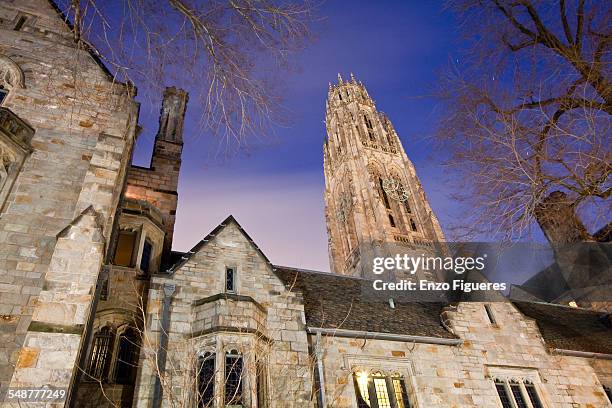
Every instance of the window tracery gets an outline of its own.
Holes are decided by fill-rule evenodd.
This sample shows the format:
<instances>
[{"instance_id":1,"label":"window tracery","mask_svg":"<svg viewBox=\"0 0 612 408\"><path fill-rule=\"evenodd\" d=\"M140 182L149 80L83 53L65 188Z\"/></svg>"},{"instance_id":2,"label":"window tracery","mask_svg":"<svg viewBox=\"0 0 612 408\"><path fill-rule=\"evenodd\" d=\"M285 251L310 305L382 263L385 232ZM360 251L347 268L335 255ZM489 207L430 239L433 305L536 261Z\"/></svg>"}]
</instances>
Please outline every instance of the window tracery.
<instances>
[{"instance_id":1,"label":"window tracery","mask_svg":"<svg viewBox=\"0 0 612 408\"><path fill-rule=\"evenodd\" d=\"M13 89L20 88L24 88L24 76L23 72L17 64L13 60L6 56L0 55L0 105L4 101Z\"/></svg>"}]
</instances>

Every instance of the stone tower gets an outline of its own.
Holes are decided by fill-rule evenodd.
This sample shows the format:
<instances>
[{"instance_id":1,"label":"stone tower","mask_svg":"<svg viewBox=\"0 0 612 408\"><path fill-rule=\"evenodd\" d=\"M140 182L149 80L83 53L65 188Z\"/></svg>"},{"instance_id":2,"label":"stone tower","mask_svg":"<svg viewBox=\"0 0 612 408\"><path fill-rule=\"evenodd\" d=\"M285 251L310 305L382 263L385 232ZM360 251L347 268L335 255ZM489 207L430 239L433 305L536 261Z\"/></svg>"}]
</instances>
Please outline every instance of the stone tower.
<instances>
[{"instance_id":1,"label":"stone tower","mask_svg":"<svg viewBox=\"0 0 612 408\"><path fill-rule=\"evenodd\" d=\"M338 74L338 84L329 86L326 108L326 126L327 136L324 143L325 211L329 242L330 263L333 273L362 276L369 266L365 260L372 256L389 256L394 248L402 248L402 252L413 250L421 253L424 248L432 248L435 243L445 240L438 221L431 209L412 163L407 156L396 132L387 116L378 110L363 84L352 77L346 82Z\"/></svg>"},{"instance_id":2,"label":"stone tower","mask_svg":"<svg viewBox=\"0 0 612 408\"><path fill-rule=\"evenodd\" d=\"M143 200L158 208L162 214L165 231L165 236L163 248L164 262L171 252L172 242L178 199L177 187L181 163L181 156L183 145L183 125L188 99L188 95L184 90L173 87L167 87L164 93L159 120L159 128L156 136L150 168L136 166L132 166L129 171L126 194L127 198Z\"/></svg>"}]
</instances>

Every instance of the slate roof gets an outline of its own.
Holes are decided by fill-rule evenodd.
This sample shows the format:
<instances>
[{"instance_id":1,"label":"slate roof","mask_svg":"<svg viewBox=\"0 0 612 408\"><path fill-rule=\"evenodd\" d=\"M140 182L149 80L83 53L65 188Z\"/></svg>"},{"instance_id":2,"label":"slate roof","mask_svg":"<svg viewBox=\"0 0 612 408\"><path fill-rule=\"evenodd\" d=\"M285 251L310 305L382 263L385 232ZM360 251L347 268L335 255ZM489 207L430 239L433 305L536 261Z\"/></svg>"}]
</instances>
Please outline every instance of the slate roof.
<instances>
[{"instance_id":1,"label":"slate roof","mask_svg":"<svg viewBox=\"0 0 612 408\"><path fill-rule=\"evenodd\" d=\"M363 295L362 287L372 288L369 280L275 265L270 264L274 272L289 289L301 293L303 297L306 321L307 325L312 328L340 329L402 335L421 336L448 339L459 338L447 330L441 323L441 314L448 303L420 302L395 300L395 307L391 308L386 298L384 301L371 299ZM514 301L513 304L526 316L535 320L547 345L551 348L599 353L612 355L612 338L611 317L600 312L538 302L524 302ZM186 253L172 252L170 259L174 262L169 273L179 268L204 245L231 223L235 223L247 239L268 263L268 259L234 218L229 216L202 240Z\"/></svg>"},{"instance_id":2,"label":"slate roof","mask_svg":"<svg viewBox=\"0 0 612 408\"><path fill-rule=\"evenodd\" d=\"M361 285L368 281L361 279L311 271L306 271L280 266L275 266L275 272L288 287L303 294L306 322L309 327L352 330L453 339L458 338L442 326L440 315L445 304L439 303L417 302L395 302L395 308L391 308L388 302L375 301L369 301L362 296Z\"/></svg>"},{"instance_id":3,"label":"slate roof","mask_svg":"<svg viewBox=\"0 0 612 408\"><path fill-rule=\"evenodd\" d=\"M543 303L527 302L512 302L525 316L535 319L542 335L547 345L552 348L608 354L612 354L612 329L610 325L610 316L596 311Z\"/></svg>"}]
</instances>

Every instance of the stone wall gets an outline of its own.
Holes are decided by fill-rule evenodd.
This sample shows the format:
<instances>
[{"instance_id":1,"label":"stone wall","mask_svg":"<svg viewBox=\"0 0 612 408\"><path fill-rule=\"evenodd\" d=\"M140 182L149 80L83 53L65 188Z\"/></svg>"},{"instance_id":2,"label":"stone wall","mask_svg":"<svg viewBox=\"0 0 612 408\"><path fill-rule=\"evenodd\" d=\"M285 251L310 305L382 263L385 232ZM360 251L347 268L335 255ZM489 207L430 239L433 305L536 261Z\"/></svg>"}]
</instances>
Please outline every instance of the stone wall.
<instances>
[{"instance_id":1,"label":"stone wall","mask_svg":"<svg viewBox=\"0 0 612 408\"><path fill-rule=\"evenodd\" d=\"M255 408L254 377L251 363L260 357L267 362L270 406L284 408L313 406L310 400L312 364L309 354L303 317L303 305L300 296L287 290L281 281L274 275L271 265L247 238L235 222L225 221L226 226L210 235L210 241L195 248L196 253L170 277L153 277L146 325L148 350L143 350L143 357L156 350L160 327L159 318L163 296L162 284L176 284L171 306L169 349L167 371L173 372L172 393L164 386L165 398L172 398L189 394L192 383L185 382L185 378L193 378L192 371L196 355L205 351L215 351L220 368L223 353L234 348L240 350L249 363L245 383L248 399ZM151 359L145 357L139 374L137 407L147 407L151 400L154 381ZM237 271L237 290L235 294L224 294L225 267L234 267ZM219 370L219 381L223 375Z\"/></svg>"},{"instance_id":2,"label":"stone wall","mask_svg":"<svg viewBox=\"0 0 612 408\"><path fill-rule=\"evenodd\" d=\"M327 402L333 407L357 407L352 373L358 370L378 370L399 372L404 376L413 407L428 408L468 407L497 408L501 406L493 382L494 378L526 378L533 381L546 407L565 408L576 408L580 407L599 408L609 407L601 385L602 381L608 381L612 372L612 365L609 360L595 360L550 354L545 346L534 321L526 318L509 303L490 304L498 322L495 326L488 321L483 305L478 303L461 303L455 311L447 312L448 322L453 331L463 340L463 344L458 346L407 342L357 339L323 336Z\"/></svg>"},{"instance_id":3,"label":"stone wall","mask_svg":"<svg viewBox=\"0 0 612 408\"><path fill-rule=\"evenodd\" d=\"M113 81L88 52L74 48L69 30L46 0L26 0L18 2L3 2L0 6L0 54L13 60L24 73L24 88L11 90L3 104L36 130L31 142L32 152L27 158L10 192L0 220L0 379L3 388L9 383L16 365L20 368L12 380L15 386L39 386L51 381L57 386L68 386L80 343L81 332L88 317L92 293L113 221L134 139L137 108L128 88ZM13 30L14 23L20 14L29 17L20 31ZM60 325L65 333L53 333ZM69 235L61 235L68 227Z\"/></svg>"}]
</instances>

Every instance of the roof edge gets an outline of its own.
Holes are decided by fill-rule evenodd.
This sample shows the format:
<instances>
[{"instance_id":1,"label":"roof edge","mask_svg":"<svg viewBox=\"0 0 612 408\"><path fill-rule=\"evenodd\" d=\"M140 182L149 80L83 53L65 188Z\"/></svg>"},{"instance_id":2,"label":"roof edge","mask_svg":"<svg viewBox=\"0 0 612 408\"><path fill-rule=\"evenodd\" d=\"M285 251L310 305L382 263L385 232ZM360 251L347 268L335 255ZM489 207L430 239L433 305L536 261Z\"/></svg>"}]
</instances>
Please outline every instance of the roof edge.
<instances>
[{"instance_id":1,"label":"roof edge","mask_svg":"<svg viewBox=\"0 0 612 408\"><path fill-rule=\"evenodd\" d=\"M307 327L307 333L312 334L318 334L339 337L395 341L431 344L454 346L458 346L463 344L465 340L457 338L453 339L438 337L411 335L376 332L345 329L335 329L315 327Z\"/></svg>"}]
</instances>

